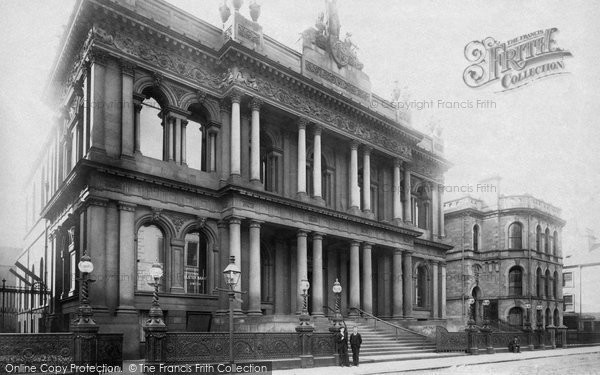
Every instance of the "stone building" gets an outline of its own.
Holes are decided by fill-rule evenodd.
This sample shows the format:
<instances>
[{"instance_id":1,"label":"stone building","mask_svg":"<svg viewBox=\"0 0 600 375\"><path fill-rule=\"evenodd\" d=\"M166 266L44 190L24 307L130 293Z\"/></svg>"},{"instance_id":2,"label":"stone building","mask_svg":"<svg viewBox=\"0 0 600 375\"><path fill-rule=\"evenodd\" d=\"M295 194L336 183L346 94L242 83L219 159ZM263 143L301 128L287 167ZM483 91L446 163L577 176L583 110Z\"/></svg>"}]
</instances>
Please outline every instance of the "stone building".
<instances>
[{"instance_id":1,"label":"stone building","mask_svg":"<svg viewBox=\"0 0 600 375\"><path fill-rule=\"evenodd\" d=\"M507 324L518 327L524 327L528 320L535 327L539 324L558 326L562 324L563 300L561 285L562 266L561 231L565 223L560 217L561 210L529 195L504 196L500 195L490 201L468 197L445 202L446 234L454 249L447 252L447 314L450 327L463 328L471 312L478 325L486 318L496 325ZM475 300L470 311L468 301L471 297ZM486 308L482 302L486 300L491 301Z\"/></svg>"},{"instance_id":2,"label":"stone building","mask_svg":"<svg viewBox=\"0 0 600 375\"><path fill-rule=\"evenodd\" d=\"M143 338L141 327L151 303L150 266L158 260L165 272L159 297L169 330L205 331L222 329L228 307L227 296L214 290L223 286L222 273L232 254L243 273L238 289L248 292L235 307L242 330L293 330L302 301L298 287L303 279L310 280L309 312L317 319L334 306L332 286L337 278L342 283L342 313L352 315L354 306L381 317L405 320L445 318L445 251L441 193L433 187L443 182L443 174L449 165L442 155L444 145L435 134L425 135L410 126L408 114L397 110L391 102L371 92L370 82L349 38L342 41L335 1L331 1L315 26L304 31L301 54L263 34L257 19L261 9L250 4L251 20L241 14L240 0L220 7L224 28L215 27L161 0L135 1L79 0L72 15L48 84L48 101L61 112L29 189L30 236L46 242L49 255L45 265L55 270L51 285L54 295L54 330L65 330L78 305L77 263L85 251L95 265L90 297L101 332L125 332L125 356L135 357Z\"/></svg>"}]
</instances>

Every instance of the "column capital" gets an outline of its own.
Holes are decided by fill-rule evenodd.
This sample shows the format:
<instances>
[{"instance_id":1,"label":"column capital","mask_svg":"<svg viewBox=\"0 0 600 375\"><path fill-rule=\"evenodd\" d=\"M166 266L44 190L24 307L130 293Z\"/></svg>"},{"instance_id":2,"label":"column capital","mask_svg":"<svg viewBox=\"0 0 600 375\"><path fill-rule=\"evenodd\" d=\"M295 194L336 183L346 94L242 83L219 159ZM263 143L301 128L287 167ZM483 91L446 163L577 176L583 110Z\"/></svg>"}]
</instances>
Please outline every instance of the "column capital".
<instances>
[{"instance_id":1,"label":"column capital","mask_svg":"<svg viewBox=\"0 0 600 375\"><path fill-rule=\"evenodd\" d=\"M88 52L87 59L87 61L91 64L96 64L104 66L106 66L108 62L108 60L110 56L109 54L103 51L101 51L97 49L93 49Z\"/></svg>"},{"instance_id":2,"label":"column capital","mask_svg":"<svg viewBox=\"0 0 600 375\"><path fill-rule=\"evenodd\" d=\"M214 134L218 133L222 125L220 122L214 121L209 121L207 125L206 126L208 133L214 133Z\"/></svg>"},{"instance_id":3,"label":"column capital","mask_svg":"<svg viewBox=\"0 0 600 375\"><path fill-rule=\"evenodd\" d=\"M243 91L236 88L234 88L230 91L229 96L229 97L232 103L240 103L244 93Z\"/></svg>"},{"instance_id":4,"label":"column capital","mask_svg":"<svg viewBox=\"0 0 600 375\"><path fill-rule=\"evenodd\" d=\"M357 150L360 143L356 140L351 140L350 145L352 150Z\"/></svg>"},{"instance_id":5,"label":"column capital","mask_svg":"<svg viewBox=\"0 0 600 375\"><path fill-rule=\"evenodd\" d=\"M300 117L297 121L298 128L301 129L306 129L306 127L309 123L310 121L305 117Z\"/></svg>"},{"instance_id":6,"label":"column capital","mask_svg":"<svg viewBox=\"0 0 600 375\"><path fill-rule=\"evenodd\" d=\"M399 158L394 158L394 167L402 168L403 162L403 160Z\"/></svg>"},{"instance_id":7,"label":"column capital","mask_svg":"<svg viewBox=\"0 0 600 375\"><path fill-rule=\"evenodd\" d=\"M120 68L121 68L121 73L124 75L134 76L135 70L135 68L138 66L134 63L126 60L122 58L118 60Z\"/></svg>"},{"instance_id":8,"label":"column capital","mask_svg":"<svg viewBox=\"0 0 600 375\"><path fill-rule=\"evenodd\" d=\"M242 219L243 219L242 217L234 216L230 216L225 219L230 224L241 224Z\"/></svg>"},{"instance_id":9,"label":"column capital","mask_svg":"<svg viewBox=\"0 0 600 375\"><path fill-rule=\"evenodd\" d=\"M186 120L187 122L187 118L192 114L190 112L177 107L171 106L167 106L165 109L165 117L168 118L178 118L182 120Z\"/></svg>"},{"instance_id":10,"label":"column capital","mask_svg":"<svg viewBox=\"0 0 600 375\"><path fill-rule=\"evenodd\" d=\"M370 155L373 149L371 146L365 145L362 148L363 155Z\"/></svg>"},{"instance_id":11,"label":"column capital","mask_svg":"<svg viewBox=\"0 0 600 375\"><path fill-rule=\"evenodd\" d=\"M222 229L227 228L228 222L225 220L219 220L217 223L217 227Z\"/></svg>"},{"instance_id":12,"label":"column capital","mask_svg":"<svg viewBox=\"0 0 600 375\"><path fill-rule=\"evenodd\" d=\"M253 97L250 101L248 105L249 109L250 109L253 111L260 111L262 105L264 104L263 100L257 97Z\"/></svg>"},{"instance_id":13,"label":"column capital","mask_svg":"<svg viewBox=\"0 0 600 375\"><path fill-rule=\"evenodd\" d=\"M260 228L264 221L256 220L255 221L254 219L250 221L249 227L252 228Z\"/></svg>"},{"instance_id":14,"label":"column capital","mask_svg":"<svg viewBox=\"0 0 600 375\"><path fill-rule=\"evenodd\" d=\"M367 242L363 242L363 249L372 249L373 245L372 243Z\"/></svg>"},{"instance_id":15,"label":"column capital","mask_svg":"<svg viewBox=\"0 0 600 375\"><path fill-rule=\"evenodd\" d=\"M227 114L231 112L231 102L230 98L226 98L228 97L221 99L219 102L219 108L220 112L225 113Z\"/></svg>"},{"instance_id":16,"label":"column capital","mask_svg":"<svg viewBox=\"0 0 600 375\"><path fill-rule=\"evenodd\" d=\"M106 207L109 201L107 198L95 197L86 197L84 203L86 207L92 206L105 207Z\"/></svg>"},{"instance_id":17,"label":"column capital","mask_svg":"<svg viewBox=\"0 0 600 375\"><path fill-rule=\"evenodd\" d=\"M324 236L324 234L319 232L313 232L312 235L312 239L315 240L322 240Z\"/></svg>"},{"instance_id":18,"label":"column capital","mask_svg":"<svg viewBox=\"0 0 600 375\"><path fill-rule=\"evenodd\" d=\"M297 237L307 237L308 235L308 231L303 229L298 229L297 233Z\"/></svg>"},{"instance_id":19,"label":"column capital","mask_svg":"<svg viewBox=\"0 0 600 375\"><path fill-rule=\"evenodd\" d=\"M132 203L120 201L118 201L118 208L120 211L124 211L135 212L137 205Z\"/></svg>"},{"instance_id":20,"label":"column capital","mask_svg":"<svg viewBox=\"0 0 600 375\"><path fill-rule=\"evenodd\" d=\"M352 240L350 244L352 248L353 247L359 247L361 243L361 241L353 240Z\"/></svg>"},{"instance_id":21,"label":"column capital","mask_svg":"<svg viewBox=\"0 0 600 375\"><path fill-rule=\"evenodd\" d=\"M314 124L313 127L314 135L316 136L318 135L319 137L322 133L322 126L318 124Z\"/></svg>"}]
</instances>

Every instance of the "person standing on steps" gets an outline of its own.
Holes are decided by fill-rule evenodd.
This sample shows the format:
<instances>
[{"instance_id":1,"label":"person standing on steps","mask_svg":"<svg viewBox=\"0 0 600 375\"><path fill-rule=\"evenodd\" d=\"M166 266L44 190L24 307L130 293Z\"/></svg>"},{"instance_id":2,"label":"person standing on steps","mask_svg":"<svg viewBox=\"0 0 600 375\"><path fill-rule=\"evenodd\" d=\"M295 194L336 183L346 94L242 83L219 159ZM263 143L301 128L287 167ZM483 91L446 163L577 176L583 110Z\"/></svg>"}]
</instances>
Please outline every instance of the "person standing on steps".
<instances>
[{"instance_id":1,"label":"person standing on steps","mask_svg":"<svg viewBox=\"0 0 600 375\"><path fill-rule=\"evenodd\" d=\"M341 327L339 332L336 335L335 339L338 346L338 353L340 357L340 366L349 367L348 350L348 339L346 331L344 327Z\"/></svg>"},{"instance_id":2,"label":"person standing on steps","mask_svg":"<svg viewBox=\"0 0 600 375\"><path fill-rule=\"evenodd\" d=\"M353 358L353 365L358 367L359 363L359 357L360 347L362 343L362 338L360 334L358 332L358 328L359 327L355 326L353 328L353 332L350 337L350 342Z\"/></svg>"}]
</instances>

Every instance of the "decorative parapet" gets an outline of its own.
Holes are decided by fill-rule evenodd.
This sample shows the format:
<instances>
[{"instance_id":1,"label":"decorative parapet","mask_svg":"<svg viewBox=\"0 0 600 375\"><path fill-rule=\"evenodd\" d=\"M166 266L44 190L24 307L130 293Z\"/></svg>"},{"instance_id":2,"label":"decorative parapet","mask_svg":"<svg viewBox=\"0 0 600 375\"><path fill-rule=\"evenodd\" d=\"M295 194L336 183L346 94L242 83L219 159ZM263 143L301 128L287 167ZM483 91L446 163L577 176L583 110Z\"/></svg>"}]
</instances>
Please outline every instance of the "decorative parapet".
<instances>
[{"instance_id":1,"label":"decorative parapet","mask_svg":"<svg viewBox=\"0 0 600 375\"><path fill-rule=\"evenodd\" d=\"M480 200L468 196L458 199L449 201L444 203L444 211L449 212L467 209L472 209L480 211L483 210L484 203Z\"/></svg>"},{"instance_id":2,"label":"decorative parapet","mask_svg":"<svg viewBox=\"0 0 600 375\"><path fill-rule=\"evenodd\" d=\"M521 208L537 209L538 210L549 214L556 217L560 217L561 213L561 209L558 208L539 199L533 197L529 195L515 195L513 196L504 196L500 197L499 202L499 209L504 210L508 209Z\"/></svg>"}]
</instances>

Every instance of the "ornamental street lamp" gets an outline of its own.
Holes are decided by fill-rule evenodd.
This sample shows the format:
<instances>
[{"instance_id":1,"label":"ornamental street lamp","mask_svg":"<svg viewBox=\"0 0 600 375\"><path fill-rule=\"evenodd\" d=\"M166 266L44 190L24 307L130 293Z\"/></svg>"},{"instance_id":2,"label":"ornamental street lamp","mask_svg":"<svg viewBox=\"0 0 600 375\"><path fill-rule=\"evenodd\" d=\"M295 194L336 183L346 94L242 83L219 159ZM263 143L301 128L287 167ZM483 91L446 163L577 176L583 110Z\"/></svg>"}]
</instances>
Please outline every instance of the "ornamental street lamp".
<instances>
[{"instance_id":1,"label":"ornamental street lamp","mask_svg":"<svg viewBox=\"0 0 600 375\"><path fill-rule=\"evenodd\" d=\"M234 288L239 282L241 276L241 272L240 268L236 265L235 260L235 256L230 256L230 262L224 270L223 273L225 283L228 287L227 289L221 288L216 288L216 290L227 293L229 297L229 345L230 363L233 364L234 362L233 347L233 332L234 328L233 311L233 303L235 299L235 294L237 293L241 294L246 293L241 291L236 291Z\"/></svg>"},{"instance_id":2,"label":"ornamental street lamp","mask_svg":"<svg viewBox=\"0 0 600 375\"><path fill-rule=\"evenodd\" d=\"M96 281L89 279L89 274L94 271L94 266L91 260L90 256L86 255L85 250L78 264L78 268L81 273L80 281L82 282L79 300L80 304L78 308L78 317L72 322L73 326L81 328L86 327L93 328L98 326L93 319L93 311L88 299L89 293L88 289L90 282Z\"/></svg>"},{"instance_id":3,"label":"ornamental street lamp","mask_svg":"<svg viewBox=\"0 0 600 375\"><path fill-rule=\"evenodd\" d=\"M310 317L309 313L308 312L307 303L308 291L310 287L310 282L306 279L302 279L300 285L300 289L302 290L303 304L303 305L301 313L299 317L300 322L300 326L305 326L309 325Z\"/></svg>"},{"instance_id":4,"label":"ornamental street lamp","mask_svg":"<svg viewBox=\"0 0 600 375\"><path fill-rule=\"evenodd\" d=\"M469 309L469 315L467 324L471 329L475 325L474 314L473 310L474 308L475 299L471 297L471 298L468 299Z\"/></svg>"},{"instance_id":5,"label":"ornamental street lamp","mask_svg":"<svg viewBox=\"0 0 600 375\"><path fill-rule=\"evenodd\" d=\"M336 298L335 301L335 307L334 316L332 320L333 324L332 327L329 328L330 332L338 332L341 325L342 317L340 311L341 299L342 287L337 278L336 277L332 290Z\"/></svg>"},{"instance_id":6,"label":"ornamental street lamp","mask_svg":"<svg viewBox=\"0 0 600 375\"><path fill-rule=\"evenodd\" d=\"M487 329L489 328L488 309L489 304L490 306L490 301L489 299L485 299L482 303L483 307L483 316L484 320L483 324L483 328Z\"/></svg>"},{"instance_id":7,"label":"ornamental street lamp","mask_svg":"<svg viewBox=\"0 0 600 375\"><path fill-rule=\"evenodd\" d=\"M158 294L160 285L161 278L163 277L163 271L162 264L155 262L151 267L149 271L150 275L153 280L149 285L154 287L152 302L151 308L149 312L149 321L147 322L147 326L165 326L163 318L163 312L160 307Z\"/></svg>"}]
</instances>

